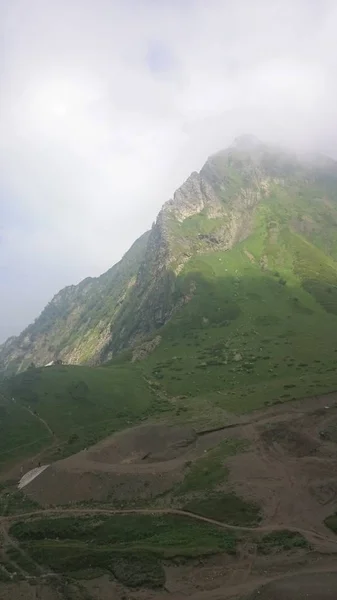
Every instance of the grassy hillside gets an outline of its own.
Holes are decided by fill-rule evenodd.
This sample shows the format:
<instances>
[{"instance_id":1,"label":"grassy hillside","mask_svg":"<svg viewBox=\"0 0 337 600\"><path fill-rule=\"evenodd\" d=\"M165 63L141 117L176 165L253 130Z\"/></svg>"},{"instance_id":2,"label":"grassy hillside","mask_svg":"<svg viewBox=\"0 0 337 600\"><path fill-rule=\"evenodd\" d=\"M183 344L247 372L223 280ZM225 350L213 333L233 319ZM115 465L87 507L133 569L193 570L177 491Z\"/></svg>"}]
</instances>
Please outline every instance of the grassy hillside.
<instances>
[{"instance_id":1,"label":"grassy hillside","mask_svg":"<svg viewBox=\"0 0 337 600\"><path fill-rule=\"evenodd\" d=\"M15 459L21 459L38 453L43 449L49 449L44 459L53 460L69 455L120 429L130 426L140 420L166 409L165 403L156 396L138 369L129 366L125 367L97 368L74 366L55 366L51 367L30 369L2 383L0 401L0 468Z\"/></svg>"},{"instance_id":2,"label":"grassy hillside","mask_svg":"<svg viewBox=\"0 0 337 600\"><path fill-rule=\"evenodd\" d=\"M251 150L235 147L211 157L199 175L194 173L161 212L150 234L140 239L119 264L99 279L70 290L71 316L60 302L53 303L56 321L49 307L29 330L35 340L31 350L27 351L27 335L20 336L23 364L34 358L35 348L45 349L46 342L79 362L90 360L101 347L101 358L132 342L146 348L137 354L142 360L132 362L133 350L126 350L104 366L92 368L71 366L31 369L5 381L1 386L0 450L2 463L50 447L50 458L70 454L116 430L152 415L178 420L211 424L228 421L228 412L243 413L264 406L337 389L337 170L334 162L328 160L309 164L259 144ZM17 364L17 342L11 342L13 364ZM52 339L54 333L58 340L56 347Z\"/></svg>"},{"instance_id":3,"label":"grassy hillside","mask_svg":"<svg viewBox=\"0 0 337 600\"><path fill-rule=\"evenodd\" d=\"M64 456L85 447L113 431L130 425L147 416L164 414L171 419L209 423L226 422L228 412L243 413L264 406L337 389L337 265L333 241L335 229L333 219L320 231L300 231L297 218L302 206L292 187L286 194L276 186L273 195L261 203L256 211L251 235L232 249L193 256L174 279L174 301L180 307L165 326L158 330L160 343L139 362L131 363L132 351L126 351L107 365L98 368L66 366L29 370L3 383L1 390L7 401L3 402L1 427L5 435L1 436L2 463L16 456L33 455L43 448L51 447L50 458ZM305 198L307 212L317 224L323 206ZM52 435L38 417L43 419L51 426ZM182 226L185 230L189 227L187 218Z\"/></svg>"},{"instance_id":4,"label":"grassy hillside","mask_svg":"<svg viewBox=\"0 0 337 600\"><path fill-rule=\"evenodd\" d=\"M254 235L231 252L200 256L187 264L178 281L182 295L187 293L193 283L193 296L160 332L161 342L146 359L136 363L130 363L131 352L124 353L117 361L103 367L59 366L30 370L6 381L1 389L7 401L2 400L0 446L2 461L35 453L51 445L50 458L65 456L91 444L108 434L152 415L194 422L217 423L219 419L226 422L228 412L243 413L259 407L337 389L337 322L334 279L337 273L337 266L316 248L294 233L287 231L279 236L277 250L270 268L261 269L257 248L262 239ZM49 423L51 435L38 417ZM312 274L316 268L321 279L314 279ZM174 404L164 399L174 397Z\"/></svg>"},{"instance_id":5,"label":"grassy hillside","mask_svg":"<svg viewBox=\"0 0 337 600\"><path fill-rule=\"evenodd\" d=\"M170 396L184 395L190 398L208 398L210 403L230 411L243 412L263 405L335 389L337 385L337 264L297 234L287 231L279 233L273 256L268 252L268 266L264 263L264 250L259 249L266 241L259 235L253 235L231 252L200 256L190 261L179 278L179 283L182 294L194 289L190 300L161 331L162 342L141 366L149 377L155 378Z\"/></svg>"}]
</instances>

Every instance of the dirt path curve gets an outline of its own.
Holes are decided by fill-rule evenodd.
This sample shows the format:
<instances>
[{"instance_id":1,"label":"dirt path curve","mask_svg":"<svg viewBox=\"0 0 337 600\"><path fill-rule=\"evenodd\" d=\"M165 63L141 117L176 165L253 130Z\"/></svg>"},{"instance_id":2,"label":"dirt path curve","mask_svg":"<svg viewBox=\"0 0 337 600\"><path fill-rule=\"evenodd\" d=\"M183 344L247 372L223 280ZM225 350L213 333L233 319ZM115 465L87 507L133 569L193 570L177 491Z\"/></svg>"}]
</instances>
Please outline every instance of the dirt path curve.
<instances>
[{"instance_id":1,"label":"dirt path curve","mask_svg":"<svg viewBox=\"0 0 337 600\"><path fill-rule=\"evenodd\" d=\"M36 413L29 408L31 407L28 407L19 402L17 402L15 398L11 398L11 400L10 400L1 393L0 394L0 398L2 398L6 402L10 402L10 401L14 404L16 404L22 408L22 409L27 411L32 417L40 421L40 422L43 426L53 438L55 438L55 434L54 433L47 422L41 417Z\"/></svg>"},{"instance_id":2,"label":"dirt path curve","mask_svg":"<svg viewBox=\"0 0 337 600\"><path fill-rule=\"evenodd\" d=\"M62 515L84 516L97 515L125 515L129 514L152 515L174 515L186 517L211 524L224 529L236 531L256 533L266 533L271 531L288 529L287 530L300 533L308 539L331 543L337 547L337 539L329 535L323 535L318 533L313 530L308 530L291 526L286 527L275 524L271 524L263 526L249 527L232 525L194 513L185 510L164 508L162 509L103 509L90 508L88 509L65 508L61 509L43 509L33 512L22 513L17 515L13 515L0 517L0 525L3 523L8 523L19 520L23 518L31 518L39 516L48 515L56 517Z\"/></svg>"},{"instance_id":3,"label":"dirt path curve","mask_svg":"<svg viewBox=\"0 0 337 600\"><path fill-rule=\"evenodd\" d=\"M27 411L31 416L39 421L53 438L55 438L55 435L53 431L50 427L46 420L42 418L39 414L31 410L31 408L19 403L13 398L12 397L12 402L19 405L22 409Z\"/></svg>"},{"instance_id":4,"label":"dirt path curve","mask_svg":"<svg viewBox=\"0 0 337 600\"><path fill-rule=\"evenodd\" d=\"M0 523L0 531L6 544L11 547L16 549L26 560L33 564L35 569L38 574L43 574L43 570L40 565L37 564L26 552L15 539L12 538L7 529L4 525ZM14 559L9 560L15 565L19 572L23 573L25 577L30 574L23 570L21 565L17 563Z\"/></svg>"},{"instance_id":5,"label":"dirt path curve","mask_svg":"<svg viewBox=\"0 0 337 600\"><path fill-rule=\"evenodd\" d=\"M40 421L42 425L46 428L50 435L55 439L55 435L53 431L50 427L46 420L44 420L41 416L36 413L35 413L29 408L22 405L20 405L34 417Z\"/></svg>"}]
</instances>

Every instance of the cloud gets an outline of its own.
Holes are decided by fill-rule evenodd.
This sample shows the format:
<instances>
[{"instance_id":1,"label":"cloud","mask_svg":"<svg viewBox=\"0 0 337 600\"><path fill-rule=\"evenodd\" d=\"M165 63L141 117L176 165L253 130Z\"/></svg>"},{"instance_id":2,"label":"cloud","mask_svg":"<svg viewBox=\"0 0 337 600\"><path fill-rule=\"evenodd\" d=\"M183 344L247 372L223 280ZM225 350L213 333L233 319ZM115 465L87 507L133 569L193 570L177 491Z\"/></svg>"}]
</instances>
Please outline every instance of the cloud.
<instances>
[{"instance_id":1,"label":"cloud","mask_svg":"<svg viewBox=\"0 0 337 600\"><path fill-rule=\"evenodd\" d=\"M0 5L0 166L0 284L1 306L0 339L20 331L40 310L59 288L89 275L97 275L117 261L137 236L150 226L160 208L192 170L199 169L209 154L229 144L236 135L247 132L294 148L325 151L336 155L335 80L337 7L332 1L298 0L163 0L30 0L3 0Z\"/></svg>"},{"instance_id":2,"label":"cloud","mask_svg":"<svg viewBox=\"0 0 337 600\"><path fill-rule=\"evenodd\" d=\"M164 44L159 40L152 40L149 42L148 53L147 51L146 61L149 68L152 73L159 76L173 70L175 66L174 58L171 53L170 48Z\"/></svg>"}]
</instances>

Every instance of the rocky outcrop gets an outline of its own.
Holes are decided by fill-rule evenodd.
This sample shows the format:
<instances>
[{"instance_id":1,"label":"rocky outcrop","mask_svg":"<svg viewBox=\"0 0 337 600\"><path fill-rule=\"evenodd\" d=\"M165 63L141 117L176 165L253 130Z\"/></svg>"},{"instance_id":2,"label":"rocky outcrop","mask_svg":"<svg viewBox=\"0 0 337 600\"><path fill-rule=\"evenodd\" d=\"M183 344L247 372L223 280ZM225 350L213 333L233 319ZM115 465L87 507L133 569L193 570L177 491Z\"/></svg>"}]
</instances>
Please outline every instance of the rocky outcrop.
<instances>
[{"instance_id":1,"label":"rocky outcrop","mask_svg":"<svg viewBox=\"0 0 337 600\"><path fill-rule=\"evenodd\" d=\"M134 283L148 240L148 232L136 241L120 262L98 278L87 278L78 285L69 286L58 293L45 308L35 322L25 329L19 336L10 338L0 349L0 372L12 373L23 370L33 363L38 366L60 359L66 364L94 364L98 361L102 348L106 346L111 336L111 327Z\"/></svg>"},{"instance_id":2,"label":"rocky outcrop","mask_svg":"<svg viewBox=\"0 0 337 600\"><path fill-rule=\"evenodd\" d=\"M173 199L168 201L164 206L161 212L166 214L172 216L180 222L205 210L208 218L215 218L223 214L223 208L220 200L210 184L197 172L193 172L183 185L175 192Z\"/></svg>"},{"instance_id":3,"label":"rocky outcrop","mask_svg":"<svg viewBox=\"0 0 337 600\"><path fill-rule=\"evenodd\" d=\"M217 161L219 156L211 157L200 173L194 172L162 208L151 230L146 250L138 272L135 285L117 318L111 332L111 338L99 356L101 361L110 360L113 355L129 345L138 345L153 331L164 325L184 302L177 285L177 277L191 257L199 254L230 249L237 243L245 239L251 232L254 211L261 199L267 195L269 190L268 177L257 168L252 169L241 187L239 178L234 187L228 180L229 165L232 160L228 154L221 154L221 161L226 167L223 172L215 174L211 169L212 176L210 178L208 167L213 160Z\"/></svg>"}]
</instances>

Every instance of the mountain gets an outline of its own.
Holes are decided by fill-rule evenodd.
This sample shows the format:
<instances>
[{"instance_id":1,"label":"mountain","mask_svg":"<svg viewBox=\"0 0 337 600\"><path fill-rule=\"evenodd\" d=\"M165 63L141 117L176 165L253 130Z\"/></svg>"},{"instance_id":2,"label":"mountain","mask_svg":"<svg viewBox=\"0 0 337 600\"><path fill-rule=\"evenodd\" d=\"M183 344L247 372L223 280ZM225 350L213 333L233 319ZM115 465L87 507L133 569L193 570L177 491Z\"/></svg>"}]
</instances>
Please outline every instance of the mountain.
<instances>
[{"instance_id":1,"label":"mountain","mask_svg":"<svg viewBox=\"0 0 337 600\"><path fill-rule=\"evenodd\" d=\"M0 365L9 372L21 371L28 367L32 362L37 365L44 365L58 359L74 364L95 362L110 336L110 328L130 289L134 284L139 267L144 256L149 236L148 231L138 239L120 261L100 277L94 278L88 277L79 284L67 287L58 293L46 307L38 318L17 337L9 338L0 348Z\"/></svg>"},{"instance_id":2,"label":"mountain","mask_svg":"<svg viewBox=\"0 0 337 600\"><path fill-rule=\"evenodd\" d=\"M17 337L11 338L0 348L0 364L6 373L22 371L33 362L38 367L60 358L64 363L93 365L109 361L122 350L151 341L156 330L160 333L165 324L183 321L190 333L196 326L225 328L226 336L231 332L234 323L241 326L248 314L252 315L251 334L256 335L254 327L264 322L267 330L281 322L285 332L294 329L306 319L310 330L314 321L334 330L337 322L337 162L322 156L299 157L275 147L268 146L251 136L241 136L228 149L218 152L209 158L199 173L194 172L162 208L152 229L137 240L121 261L100 277L86 279L76 286L67 287L56 295L33 324Z\"/></svg>"},{"instance_id":3,"label":"mountain","mask_svg":"<svg viewBox=\"0 0 337 600\"><path fill-rule=\"evenodd\" d=\"M194 172L161 210L151 230L138 239L121 261L98 279L88 279L57 294L38 319L19 336L7 341L0 354L5 374L0 383L0 518L5 541L0 558L0 585L6 598L93 599L112 597L162 598L168 591L194 600L208 594L238 598L285 597L285 591L306 595L313 585L307 574L329 554L331 573L314 574L317 584L312 598L335 597L336 580L337 404L337 162L322 156L296 156L244 135L229 148L210 157L199 173Z\"/></svg>"}]
</instances>

